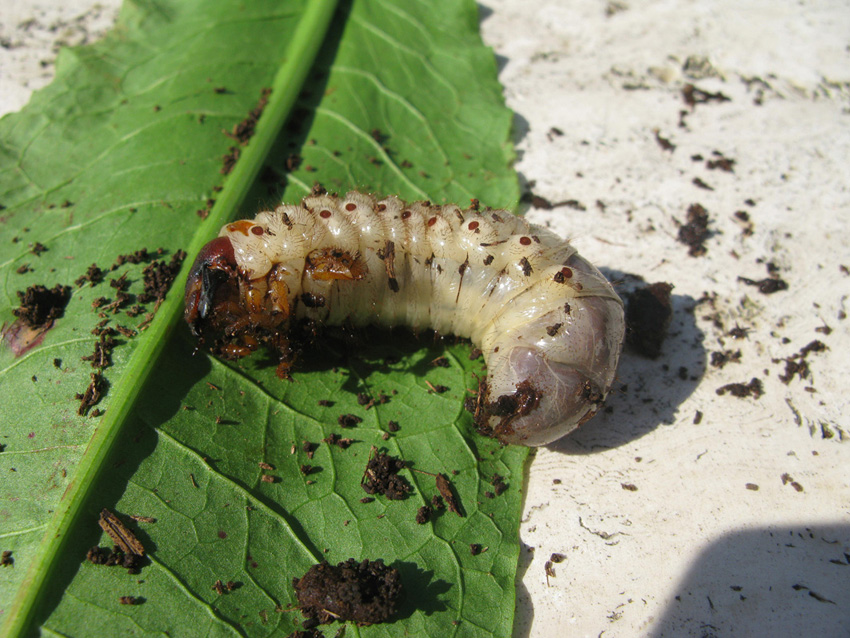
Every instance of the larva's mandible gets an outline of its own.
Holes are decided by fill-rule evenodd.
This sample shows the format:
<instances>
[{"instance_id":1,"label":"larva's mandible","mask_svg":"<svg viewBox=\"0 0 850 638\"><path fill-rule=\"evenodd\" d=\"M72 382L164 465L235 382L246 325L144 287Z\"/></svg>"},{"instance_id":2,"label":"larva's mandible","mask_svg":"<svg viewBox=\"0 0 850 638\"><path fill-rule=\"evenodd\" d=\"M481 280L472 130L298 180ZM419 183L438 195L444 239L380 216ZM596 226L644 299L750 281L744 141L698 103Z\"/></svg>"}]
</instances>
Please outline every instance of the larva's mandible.
<instances>
[{"instance_id":1,"label":"larva's mandible","mask_svg":"<svg viewBox=\"0 0 850 638\"><path fill-rule=\"evenodd\" d=\"M298 205L284 205L249 219L227 224L197 257L186 285L186 319L195 333L219 355L240 358L265 344L280 355L279 375L288 376L298 324L405 326L467 337L482 349L489 373L478 395L474 418L479 429L507 443L542 446L566 434L597 413L613 381L624 335L623 304L606 279L565 240L504 210L461 209L454 205L436 206L426 202L406 203L393 196L381 200L355 191L340 197L317 190Z\"/></svg>"}]
</instances>

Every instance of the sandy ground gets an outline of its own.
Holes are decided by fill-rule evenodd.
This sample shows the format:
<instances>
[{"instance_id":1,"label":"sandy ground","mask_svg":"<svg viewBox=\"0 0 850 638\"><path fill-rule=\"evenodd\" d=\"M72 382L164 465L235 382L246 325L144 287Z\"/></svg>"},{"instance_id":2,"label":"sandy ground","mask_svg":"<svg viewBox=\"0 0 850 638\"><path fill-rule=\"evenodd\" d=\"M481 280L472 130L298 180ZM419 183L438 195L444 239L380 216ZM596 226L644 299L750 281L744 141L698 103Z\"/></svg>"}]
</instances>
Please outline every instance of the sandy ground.
<instances>
[{"instance_id":1,"label":"sandy ground","mask_svg":"<svg viewBox=\"0 0 850 638\"><path fill-rule=\"evenodd\" d=\"M497 53L508 105L516 111L517 168L536 199L527 216L568 237L628 295L642 281L672 283L673 321L656 360L626 350L608 412L558 444L539 450L530 467L523 522L516 636L695 636L850 636L850 420L848 416L850 260L850 9L844 1L553 1L487 0L481 6L483 35ZM5 3L0 14L0 113L20 109L32 91L51 80L56 46L90 41L114 19L114 1L93 9L89 1ZM698 204L709 219L703 254L692 256L678 237ZM749 397L717 392L732 383L746 385ZM784 289L767 295L751 282L763 281Z\"/></svg>"}]
</instances>

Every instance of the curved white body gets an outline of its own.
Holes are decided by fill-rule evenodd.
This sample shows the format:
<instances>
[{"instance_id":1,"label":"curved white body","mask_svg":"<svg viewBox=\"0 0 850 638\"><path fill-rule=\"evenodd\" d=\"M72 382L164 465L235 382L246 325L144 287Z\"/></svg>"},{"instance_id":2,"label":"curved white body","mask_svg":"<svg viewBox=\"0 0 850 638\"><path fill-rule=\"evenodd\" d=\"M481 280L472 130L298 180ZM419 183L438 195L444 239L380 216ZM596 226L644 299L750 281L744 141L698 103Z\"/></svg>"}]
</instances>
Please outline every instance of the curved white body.
<instances>
[{"instance_id":1,"label":"curved white body","mask_svg":"<svg viewBox=\"0 0 850 638\"><path fill-rule=\"evenodd\" d=\"M290 306L298 317L308 317L330 325L353 324L431 328L439 332L470 338L482 351L488 366L487 395L491 401L517 392L517 385L530 378L535 392L534 409L510 417L509 428L497 428L503 417L489 416L490 425L503 441L539 446L561 437L595 412L613 380L624 335L623 304L606 279L565 240L506 211L462 210L455 205L433 206L426 202L406 203L395 197L377 200L370 195L350 191L346 196L312 195L298 205L284 205L271 212L261 212L253 221L228 224L219 235L230 238L239 270L252 281L266 276L274 266L277 279L285 281ZM308 266L308 255L325 248L355 256L364 273L359 279L316 279ZM301 302L305 293L322 302L311 306Z\"/></svg>"}]
</instances>

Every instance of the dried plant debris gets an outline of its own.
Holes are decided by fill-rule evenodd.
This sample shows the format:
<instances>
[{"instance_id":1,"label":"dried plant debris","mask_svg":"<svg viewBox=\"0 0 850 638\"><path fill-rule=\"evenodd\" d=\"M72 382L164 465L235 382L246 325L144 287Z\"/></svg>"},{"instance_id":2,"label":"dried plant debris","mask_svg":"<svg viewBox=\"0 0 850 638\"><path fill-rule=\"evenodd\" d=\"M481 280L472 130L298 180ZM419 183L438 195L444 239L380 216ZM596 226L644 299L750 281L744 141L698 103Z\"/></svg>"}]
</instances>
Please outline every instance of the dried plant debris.
<instances>
[{"instance_id":1,"label":"dried plant debris","mask_svg":"<svg viewBox=\"0 0 850 638\"><path fill-rule=\"evenodd\" d=\"M752 397L758 400L764 393L764 389L761 380L757 378L753 378L749 383L735 383L727 384L717 389L716 393L721 396L728 393L735 397L740 398Z\"/></svg>"},{"instance_id":2,"label":"dried plant debris","mask_svg":"<svg viewBox=\"0 0 850 638\"><path fill-rule=\"evenodd\" d=\"M293 579L299 609L305 617L321 624L331 623L335 620L352 621L359 625L368 625L385 622L395 614L403 589L400 574L397 569L385 565L381 559L357 561L352 558L333 567L326 561L310 567L303 577Z\"/></svg>"},{"instance_id":3,"label":"dried plant debris","mask_svg":"<svg viewBox=\"0 0 850 638\"><path fill-rule=\"evenodd\" d=\"M443 474L437 474L435 478L437 488L441 496L445 501L449 510L462 518L464 515L459 500L452 484Z\"/></svg>"},{"instance_id":4,"label":"dried plant debris","mask_svg":"<svg viewBox=\"0 0 850 638\"><path fill-rule=\"evenodd\" d=\"M87 559L94 564L126 567L130 573L137 573L143 562L145 553L144 547L138 540L133 532L114 514L107 509L103 509L98 520L99 525L115 543L112 550L95 546L88 551Z\"/></svg>"},{"instance_id":5,"label":"dried plant debris","mask_svg":"<svg viewBox=\"0 0 850 638\"><path fill-rule=\"evenodd\" d=\"M366 469L361 480L361 485L366 494L382 494L391 500L403 500L412 488L405 479L397 473L408 466L406 462L378 451L373 447Z\"/></svg>"},{"instance_id":6,"label":"dried plant debris","mask_svg":"<svg viewBox=\"0 0 850 638\"><path fill-rule=\"evenodd\" d=\"M145 552L144 548L133 533L117 516L104 507L97 522L103 531L107 533L116 545L117 545L126 553L138 556L144 556Z\"/></svg>"},{"instance_id":7,"label":"dried plant debris","mask_svg":"<svg viewBox=\"0 0 850 638\"><path fill-rule=\"evenodd\" d=\"M108 383L100 372L91 373L91 380L89 385L83 393L76 393L75 398L81 402L76 413L81 416L86 416L91 408L97 404L104 396L108 387Z\"/></svg>"},{"instance_id":8,"label":"dried plant debris","mask_svg":"<svg viewBox=\"0 0 850 638\"><path fill-rule=\"evenodd\" d=\"M705 255L707 251L705 245L705 241L710 238L712 233L708 229L709 219L708 212L701 204L695 203L689 206L687 210L687 220L685 224L680 226L678 234L678 240L689 248L689 255L695 257Z\"/></svg>"},{"instance_id":9,"label":"dried plant debris","mask_svg":"<svg viewBox=\"0 0 850 638\"><path fill-rule=\"evenodd\" d=\"M12 558L12 550L4 550L0 556L0 566L4 567L10 567L14 565L14 558Z\"/></svg>"},{"instance_id":10,"label":"dried plant debris","mask_svg":"<svg viewBox=\"0 0 850 638\"><path fill-rule=\"evenodd\" d=\"M626 319L627 330L626 337L628 343L644 356L651 358L657 358L661 352L661 347L666 336L672 317L671 293L674 286L668 283L658 282L637 289L627 296Z\"/></svg>"}]
</instances>

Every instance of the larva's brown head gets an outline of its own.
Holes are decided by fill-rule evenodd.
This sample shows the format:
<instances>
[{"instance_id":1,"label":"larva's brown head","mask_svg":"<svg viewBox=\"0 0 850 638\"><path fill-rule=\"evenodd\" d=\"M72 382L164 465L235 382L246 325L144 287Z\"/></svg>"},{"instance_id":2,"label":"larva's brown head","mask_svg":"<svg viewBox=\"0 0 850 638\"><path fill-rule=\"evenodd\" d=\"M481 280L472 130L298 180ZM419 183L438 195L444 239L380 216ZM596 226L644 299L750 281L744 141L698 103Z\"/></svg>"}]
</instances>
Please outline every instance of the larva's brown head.
<instances>
[{"instance_id":1,"label":"larva's brown head","mask_svg":"<svg viewBox=\"0 0 850 638\"><path fill-rule=\"evenodd\" d=\"M238 292L235 257L232 245L227 237L219 237L207 243L197 256L187 279L185 290L185 305L184 316L194 335L202 338L208 325L215 323L214 318L216 307L224 301L232 299Z\"/></svg>"},{"instance_id":2,"label":"larva's brown head","mask_svg":"<svg viewBox=\"0 0 850 638\"><path fill-rule=\"evenodd\" d=\"M289 339L289 319L291 315L287 297L287 286L281 278L279 269L273 269L265 276L253 279L237 265L233 244L228 237L218 237L207 244L199 253L190 272L186 283L184 316L193 334L214 354L230 359L246 356L266 344L281 356L277 374L285 379L294 356Z\"/></svg>"}]
</instances>

